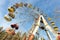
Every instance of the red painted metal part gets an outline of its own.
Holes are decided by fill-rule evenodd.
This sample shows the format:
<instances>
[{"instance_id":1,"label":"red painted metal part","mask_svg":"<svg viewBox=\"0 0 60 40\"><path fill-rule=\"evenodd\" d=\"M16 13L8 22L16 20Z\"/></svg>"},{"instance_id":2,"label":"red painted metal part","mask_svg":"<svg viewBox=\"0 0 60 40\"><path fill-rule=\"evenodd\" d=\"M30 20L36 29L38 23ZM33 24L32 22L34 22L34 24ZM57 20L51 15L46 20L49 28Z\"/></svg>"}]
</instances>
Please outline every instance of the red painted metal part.
<instances>
[{"instance_id":1,"label":"red painted metal part","mask_svg":"<svg viewBox=\"0 0 60 40\"><path fill-rule=\"evenodd\" d=\"M60 34L58 37L57 35L57 40L60 40Z\"/></svg>"},{"instance_id":2,"label":"red painted metal part","mask_svg":"<svg viewBox=\"0 0 60 40\"><path fill-rule=\"evenodd\" d=\"M58 32L57 40L60 40L60 32Z\"/></svg>"},{"instance_id":3,"label":"red painted metal part","mask_svg":"<svg viewBox=\"0 0 60 40\"><path fill-rule=\"evenodd\" d=\"M28 40L33 40L34 36L32 33L30 36L29 34Z\"/></svg>"}]
</instances>

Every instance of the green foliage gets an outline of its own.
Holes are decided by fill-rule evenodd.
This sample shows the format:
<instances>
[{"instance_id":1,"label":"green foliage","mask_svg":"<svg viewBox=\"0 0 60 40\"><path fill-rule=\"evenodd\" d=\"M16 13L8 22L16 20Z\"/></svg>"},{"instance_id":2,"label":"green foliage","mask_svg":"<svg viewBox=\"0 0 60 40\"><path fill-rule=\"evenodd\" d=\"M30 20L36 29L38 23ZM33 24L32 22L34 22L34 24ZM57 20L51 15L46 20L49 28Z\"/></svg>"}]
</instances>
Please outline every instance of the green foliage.
<instances>
[{"instance_id":1,"label":"green foliage","mask_svg":"<svg viewBox=\"0 0 60 40\"><path fill-rule=\"evenodd\" d=\"M2 31L2 28L0 31L0 40L23 40L25 36L27 39L27 35L26 32L22 34L21 32L17 32L15 35L11 35L5 32L5 30ZM38 40L38 37L36 36L32 39L34 40Z\"/></svg>"}]
</instances>

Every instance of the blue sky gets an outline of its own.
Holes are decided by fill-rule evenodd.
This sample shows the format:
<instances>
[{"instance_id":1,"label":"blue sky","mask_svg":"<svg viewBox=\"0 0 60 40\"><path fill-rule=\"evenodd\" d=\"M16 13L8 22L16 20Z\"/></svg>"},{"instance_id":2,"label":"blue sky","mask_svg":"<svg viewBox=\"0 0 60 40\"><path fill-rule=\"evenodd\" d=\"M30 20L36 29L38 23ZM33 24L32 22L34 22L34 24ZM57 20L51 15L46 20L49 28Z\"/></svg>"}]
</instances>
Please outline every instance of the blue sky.
<instances>
[{"instance_id":1,"label":"blue sky","mask_svg":"<svg viewBox=\"0 0 60 40\"><path fill-rule=\"evenodd\" d=\"M23 20L23 19L19 19L19 17L18 16L19 14L16 15L16 18L12 20L11 22L7 22L7 21L5 21L5 19L4 19L4 15L8 14L8 10L7 9L8 9L8 7L12 6L13 4L15 4L15 3L24 2L24 3L29 3L38 8L40 8L43 11L43 13L48 15L48 17L51 17L53 22L54 21L56 26L58 26L60 28L60 13L57 13L54 11L57 9L59 10L60 9L60 0L2 0L0 1L0 26L3 26L5 30L7 27L10 27L11 23L16 23L17 21L19 22L20 20ZM22 25L19 24L19 26L21 26L21 27L19 27L19 30L24 31L24 32L30 29L29 29L32 23L33 23L33 19L28 22L27 22L24 24L25 27L22 27ZM47 39L46 33L45 34L46 37L45 38ZM21 11L23 13L24 10ZM55 18L55 17L58 17L58 18ZM52 38L54 38L53 35ZM27 24L29 24L27 25ZM58 17L59 16L59 17ZM19 20L19 21L18 21ZM26 25L26 26L25 25ZM42 31L43 32L43 31ZM41 34L42 34L42 33ZM53 39L54 40L54 39Z\"/></svg>"}]
</instances>

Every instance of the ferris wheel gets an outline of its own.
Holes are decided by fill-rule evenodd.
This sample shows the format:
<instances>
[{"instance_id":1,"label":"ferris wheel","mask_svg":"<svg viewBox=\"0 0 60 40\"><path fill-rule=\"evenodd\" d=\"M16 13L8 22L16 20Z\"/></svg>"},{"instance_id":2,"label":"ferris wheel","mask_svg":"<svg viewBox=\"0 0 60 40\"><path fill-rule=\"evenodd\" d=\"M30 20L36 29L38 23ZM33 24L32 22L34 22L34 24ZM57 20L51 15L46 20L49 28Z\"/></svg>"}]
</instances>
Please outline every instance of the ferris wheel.
<instances>
[{"instance_id":1,"label":"ferris wheel","mask_svg":"<svg viewBox=\"0 0 60 40\"><path fill-rule=\"evenodd\" d=\"M25 29L25 27L24 26L26 25L26 23L28 24L30 22L32 21L35 20L35 21L38 20L38 23L43 23L43 24L46 24L44 22L48 23L45 21L44 20L48 20L49 21L52 27L49 26L49 27L47 27L54 34L53 31L57 33L58 30L58 27L57 26L55 26L55 23L52 21L52 19L45 14L43 14L43 12L41 11L41 9L39 9L39 8L35 7L32 6L32 4L24 3L21 2L21 3L17 3L8 8L9 13L4 16L5 21L6 20L7 22L11 22L13 20L14 21L15 19L18 19L18 21L16 20L16 23L10 25L11 26L11 28L14 28L14 30L18 30L21 24L22 26ZM38 25L40 29L45 30L46 34L47 34L47 36L48 36L49 40L51 40L51 38L48 31L44 26L42 27L42 26L39 26L40 24ZM32 25L31 30L29 29L29 33L31 32L32 33L31 31L33 31L35 29L35 26L36 26L35 24ZM8 29L7 32L11 34L11 32ZM53 30L50 29L51 27ZM33 32L34 35L34 32L37 32L35 31ZM41 20L38 20L38 19L41 19ZM46 27L47 25L45 25ZM30 39L27 39L30 40ZM37 18L39 18L37 19ZM45 18L47 18L45 19ZM49 25L49 24L48 24ZM34 27L33 26L34 26ZM30 35L30 34L29 34ZM32 34L31 35L32 35ZM32 39L31 40L32 40Z\"/></svg>"}]
</instances>

